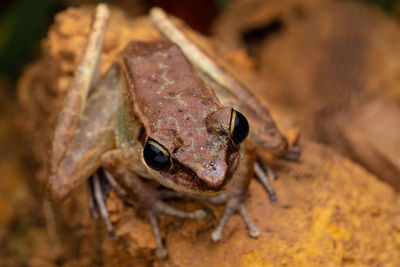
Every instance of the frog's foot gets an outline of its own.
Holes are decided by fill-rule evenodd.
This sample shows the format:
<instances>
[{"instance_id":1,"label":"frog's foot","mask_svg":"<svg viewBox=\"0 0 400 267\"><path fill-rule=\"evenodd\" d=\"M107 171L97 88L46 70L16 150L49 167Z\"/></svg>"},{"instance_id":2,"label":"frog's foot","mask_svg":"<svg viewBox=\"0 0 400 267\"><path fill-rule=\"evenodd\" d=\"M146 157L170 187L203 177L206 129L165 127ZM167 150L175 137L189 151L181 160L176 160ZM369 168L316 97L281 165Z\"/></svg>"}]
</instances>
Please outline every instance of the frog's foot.
<instances>
[{"instance_id":1,"label":"frog's foot","mask_svg":"<svg viewBox=\"0 0 400 267\"><path fill-rule=\"evenodd\" d=\"M300 149L297 145L292 145L294 146L289 146L287 153L284 156L285 159L289 161L296 161L300 158L301 154L301 150Z\"/></svg>"},{"instance_id":2,"label":"frog's foot","mask_svg":"<svg viewBox=\"0 0 400 267\"><path fill-rule=\"evenodd\" d=\"M246 203L247 195L243 196L244 195L230 195L226 193L222 193L215 197L210 199L209 201L214 204L219 204L226 203L224 214L215 230L213 231L211 236L213 241L217 242L221 240L223 236L223 230L226 224L229 219L235 212L239 212L242 218L248 229L249 235L254 238L257 238L260 234L259 230L252 222L248 215Z\"/></svg>"},{"instance_id":3,"label":"frog's foot","mask_svg":"<svg viewBox=\"0 0 400 267\"><path fill-rule=\"evenodd\" d=\"M161 213L182 218L199 219L205 218L206 214L203 210L198 210L191 212L185 212L174 208L161 200L158 200L151 204L151 206L147 212L152 228L154 235L156 239L156 245L157 247L156 252L156 256L160 258L165 258L167 255L167 251L163 245L161 236L157 220L157 213ZM166 194L166 198L175 197L181 197L178 195L175 196L169 192ZM161 193L161 199L163 196Z\"/></svg>"},{"instance_id":4,"label":"frog's foot","mask_svg":"<svg viewBox=\"0 0 400 267\"><path fill-rule=\"evenodd\" d=\"M167 252L163 245L157 221L157 214L162 213L182 218L201 219L205 217L206 213L202 210L196 210L192 212L187 212L176 209L163 201L166 200L185 197L185 195L177 192L169 191L143 190L144 192L139 193L139 198L143 207L147 210L147 214L149 218L156 241L157 247L156 253L157 257L162 258L166 257ZM100 216L104 222L107 230L111 235L112 238L116 238L113 226L109 218L109 214L105 202L108 194L111 189L114 189L118 196L128 201L127 192L119 185L108 171L100 169L90 177L88 182L89 204L90 210L92 217L97 218Z\"/></svg>"},{"instance_id":5,"label":"frog's foot","mask_svg":"<svg viewBox=\"0 0 400 267\"><path fill-rule=\"evenodd\" d=\"M270 166L264 163L258 158L256 162L254 164L254 173L256 177L260 182L261 183L268 194L270 202L275 202L277 199L276 194L273 187L272 188L271 182L272 180L276 180L277 176L276 174Z\"/></svg>"},{"instance_id":6,"label":"frog's foot","mask_svg":"<svg viewBox=\"0 0 400 267\"><path fill-rule=\"evenodd\" d=\"M102 219L105 225L107 230L110 234L112 238L116 238L115 234L114 229L111 222L109 218L109 214L105 203L107 196L112 187L112 186L104 176L100 168L89 178L88 183L88 189L89 205L90 213L93 218L97 219L99 215Z\"/></svg>"}]
</instances>

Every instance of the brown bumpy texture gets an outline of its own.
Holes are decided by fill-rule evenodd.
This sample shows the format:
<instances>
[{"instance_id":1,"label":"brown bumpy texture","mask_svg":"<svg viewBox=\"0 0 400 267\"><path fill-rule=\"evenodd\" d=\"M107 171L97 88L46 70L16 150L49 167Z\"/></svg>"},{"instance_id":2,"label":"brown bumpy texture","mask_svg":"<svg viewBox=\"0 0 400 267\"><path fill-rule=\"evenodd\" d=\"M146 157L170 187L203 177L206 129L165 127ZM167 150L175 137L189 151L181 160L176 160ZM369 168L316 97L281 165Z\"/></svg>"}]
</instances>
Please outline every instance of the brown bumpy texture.
<instances>
[{"instance_id":1,"label":"brown bumpy texture","mask_svg":"<svg viewBox=\"0 0 400 267\"><path fill-rule=\"evenodd\" d=\"M249 214L261 231L260 239L251 239L241 219L235 216L228 222L221 243L213 243L210 236L223 212L223 207L214 207L208 204L185 201L171 202L174 206L186 210L193 210L200 206L209 212L206 220L184 220L160 215L160 226L169 255L167 260L158 260L154 253L156 245L149 223L144 215L133 206L125 204L112 193L106 202L119 239L115 241L108 237L102 222L90 220L84 184L74 192L66 202L51 204L40 199L43 195L39 192L31 197L37 202L39 222L30 235L31 250L20 257L33 266L91 266L95 265L116 266L318 266L326 264L335 266L346 265L393 266L400 261L400 198L395 190L358 165L327 147L303 138L300 143L303 154L298 163L292 163L265 156L279 175L279 179L273 183L279 200L271 205L261 185L254 180L250 186ZM55 21L42 45L42 58L27 68L19 83L19 98L23 113L24 135L30 139L32 153L38 163L38 170L28 183L37 188L46 181L46 161L52 128L61 102L83 50L88 33L93 9L85 8L72 8L57 15ZM266 86L262 83L252 67L252 61L246 57L242 51L229 51L226 46L217 45L191 31L190 36L217 60L232 72L240 75L239 80L250 88L256 96L269 105L270 110L283 130L292 128L294 124L285 107L274 107L266 96L273 93L275 83L271 83L266 94ZM132 39L146 41L154 40L160 37L147 18L127 19L120 10L112 10L112 16L105 39L102 59L101 74L105 73L119 51ZM0 183L0 205L4 196L1 183L8 180L1 178ZM2 214L0 223L5 224L9 223Z\"/></svg>"}]
</instances>

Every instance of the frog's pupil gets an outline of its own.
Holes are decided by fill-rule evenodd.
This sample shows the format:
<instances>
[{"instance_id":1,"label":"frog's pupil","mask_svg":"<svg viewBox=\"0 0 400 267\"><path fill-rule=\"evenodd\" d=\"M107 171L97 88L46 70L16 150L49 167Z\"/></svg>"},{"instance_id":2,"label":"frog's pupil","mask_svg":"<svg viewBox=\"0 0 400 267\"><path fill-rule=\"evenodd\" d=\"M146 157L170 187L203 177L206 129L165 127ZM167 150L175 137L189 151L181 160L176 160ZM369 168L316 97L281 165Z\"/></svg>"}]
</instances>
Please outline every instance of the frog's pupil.
<instances>
[{"instance_id":1,"label":"frog's pupil","mask_svg":"<svg viewBox=\"0 0 400 267\"><path fill-rule=\"evenodd\" d=\"M147 165L152 168L159 171L163 170L166 171L170 169L171 165L169 158L163 152L162 150L155 145L151 143L147 142L145 146L143 151L144 159Z\"/></svg>"},{"instance_id":2,"label":"frog's pupil","mask_svg":"<svg viewBox=\"0 0 400 267\"><path fill-rule=\"evenodd\" d=\"M235 144L238 144L242 142L247 136L249 132L249 125L247 119L240 113L236 111L232 111L235 112L235 116L233 116L234 121L233 124L233 130L231 134L232 135L232 139Z\"/></svg>"}]
</instances>

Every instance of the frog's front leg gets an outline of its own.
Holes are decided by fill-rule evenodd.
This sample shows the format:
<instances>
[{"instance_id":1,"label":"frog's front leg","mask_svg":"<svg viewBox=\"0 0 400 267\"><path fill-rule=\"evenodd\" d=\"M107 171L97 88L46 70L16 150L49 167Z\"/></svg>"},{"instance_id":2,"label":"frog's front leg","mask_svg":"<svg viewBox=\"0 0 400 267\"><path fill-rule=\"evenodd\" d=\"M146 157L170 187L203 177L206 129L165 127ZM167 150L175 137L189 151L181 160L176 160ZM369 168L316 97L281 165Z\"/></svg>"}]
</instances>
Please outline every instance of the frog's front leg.
<instances>
[{"instance_id":1,"label":"frog's front leg","mask_svg":"<svg viewBox=\"0 0 400 267\"><path fill-rule=\"evenodd\" d=\"M255 148L246 142L244 149L242 152L240 165L227 192L222 193L219 195L210 199L209 201L214 204L219 204L226 203L224 214L215 230L212 232L212 239L216 242L222 239L225 225L233 213L238 212L241 216L248 229L250 236L256 238L259 236L260 232L258 228L253 224L248 215L246 203L249 196L248 191L249 185L251 180L254 175L254 166L256 159Z\"/></svg>"},{"instance_id":2,"label":"frog's front leg","mask_svg":"<svg viewBox=\"0 0 400 267\"><path fill-rule=\"evenodd\" d=\"M114 189L117 195L123 199L126 198L127 195L124 189L120 187L111 175L111 174L102 168L99 168L88 180L88 196L90 213L92 218L97 219L100 215L105 225L107 230L112 238L116 238L115 234L114 229L110 220L108 211L106 205L106 200L109 193L111 189Z\"/></svg>"},{"instance_id":3,"label":"frog's front leg","mask_svg":"<svg viewBox=\"0 0 400 267\"><path fill-rule=\"evenodd\" d=\"M141 176L147 176L146 172L150 171L144 167L140 157L141 153L137 147L130 147L128 148L113 150L106 153L101 157L102 164L112 175L116 179L118 183L126 192L129 198L128 201L134 200L143 210L145 210L150 221L156 241L157 247L156 255L161 258L163 258L168 254L162 243L161 237L157 220L157 214L161 212L162 213L183 218L200 219L205 217L206 213L200 209L193 212L186 212L178 210L167 204L163 200L174 196L181 197L183 194L168 191L168 192L158 190L150 180L141 178Z\"/></svg>"},{"instance_id":4,"label":"frog's front leg","mask_svg":"<svg viewBox=\"0 0 400 267\"><path fill-rule=\"evenodd\" d=\"M270 166L266 164L259 158L257 158L257 159L254 163L254 175L263 186L266 191L268 194L270 202L275 202L277 199L275 191L272 185L271 186L271 181L276 179L277 177L276 173L275 172Z\"/></svg>"},{"instance_id":5,"label":"frog's front leg","mask_svg":"<svg viewBox=\"0 0 400 267\"><path fill-rule=\"evenodd\" d=\"M255 176L260 183L261 183L268 194L270 202L275 202L277 199L276 194L270 182L277 179L277 175L273 169L260 158L262 157L258 157L254 164L254 168ZM282 157L286 160L293 161L297 161L301 154L300 148L296 144L298 140L295 140L294 144L287 147L287 153Z\"/></svg>"}]
</instances>

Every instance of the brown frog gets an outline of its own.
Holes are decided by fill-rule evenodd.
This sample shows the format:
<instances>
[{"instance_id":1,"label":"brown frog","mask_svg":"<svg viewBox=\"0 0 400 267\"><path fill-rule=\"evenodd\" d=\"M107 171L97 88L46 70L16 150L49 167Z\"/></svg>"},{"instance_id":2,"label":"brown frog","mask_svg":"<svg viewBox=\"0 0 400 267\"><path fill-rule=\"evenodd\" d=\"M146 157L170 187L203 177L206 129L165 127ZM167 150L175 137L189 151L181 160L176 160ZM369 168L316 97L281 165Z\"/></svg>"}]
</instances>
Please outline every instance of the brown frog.
<instances>
[{"instance_id":1,"label":"brown frog","mask_svg":"<svg viewBox=\"0 0 400 267\"><path fill-rule=\"evenodd\" d=\"M249 182L255 173L269 193L271 201L275 201L275 194L267 179L272 171L256 158L254 142L279 155L285 155L290 159L298 158L298 150L288 148L286 140L277 129L265 108L261 106L247 90L211 61L204 66L204 59L209 59L197 47L192 45L183 35L177 40L145 43L141 42L131 42L104 76L97 82L99 59L109 12L105 5L99 4L82 61L76 72L71 88L66 97L63 108L58 118L52 145L48 188L51 196L56 199L63 199L82 182L89 179L91 207L97 208L104 220L108 231L112 232L112 227L104 201L104 180L113 186L118 194L128 201L135 201L147 212L157 243L157 255L164 258L167 253L162 243L157 222L157 213L161 212L175 216L199 219L207 215L201 210L190 212L180 211L162 201L168 198L193 195L216 204L227 203L224 215L211 237L215 242L221 239L224 226L233 212L238 211L246 224L252 237L258 237L259 231L247 215L246 202ZM152 16L154 22L166 36L165 25L174 30L172 37L181 34L160 9L153 9ZM239 110L250 116L250 125L263 125L251 131L249 143L245 140L249 132L249 122ZM200 62L192 58L196 53L201 56ZM159 184L174 190L160 190ZM245 101L238 100L237 96L245 96Z\"/></svg>"}]
</instances>

